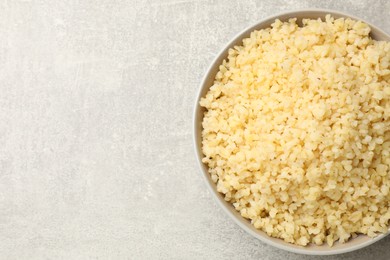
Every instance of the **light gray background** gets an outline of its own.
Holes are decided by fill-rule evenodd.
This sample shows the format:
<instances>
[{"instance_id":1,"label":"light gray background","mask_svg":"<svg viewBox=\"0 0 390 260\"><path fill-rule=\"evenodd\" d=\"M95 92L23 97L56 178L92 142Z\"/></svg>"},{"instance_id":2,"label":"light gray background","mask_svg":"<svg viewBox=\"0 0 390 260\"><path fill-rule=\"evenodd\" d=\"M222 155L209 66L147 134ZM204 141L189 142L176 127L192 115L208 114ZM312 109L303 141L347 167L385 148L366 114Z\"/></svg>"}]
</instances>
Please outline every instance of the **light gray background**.
<instances>
[{"instance_id":1,"label":"light gray background","mask_svg":"<svg viewBox=\"0 0 390 260\"><path fill-rule=\"evenodd\" d=\"M202 75L217 52L239 31L265 17L282 11L311 7L322 7L345 11L368 20L389 32L390 24L390 1L351 0L347 1L282 1L278 0L229 2L225 1L198 1L184 0L146 1L16 0L1 0L0 6L0 259L266 259L312 259L275 249L253 238L238 227L222 212L208 193L195 160L192 146L191 119L194 100ZM390 259L390 236L374 245L362 250L337 257L318 257L314 259Z\"/></svg>"}]
</instances>

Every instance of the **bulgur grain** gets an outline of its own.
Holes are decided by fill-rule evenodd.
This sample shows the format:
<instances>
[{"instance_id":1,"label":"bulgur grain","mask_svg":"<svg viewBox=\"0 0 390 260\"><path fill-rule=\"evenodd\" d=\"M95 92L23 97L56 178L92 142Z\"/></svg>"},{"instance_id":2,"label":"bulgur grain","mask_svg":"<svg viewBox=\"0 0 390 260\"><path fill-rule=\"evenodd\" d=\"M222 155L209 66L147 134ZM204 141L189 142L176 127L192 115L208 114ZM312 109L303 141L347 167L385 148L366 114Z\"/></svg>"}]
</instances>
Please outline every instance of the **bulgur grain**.
<instances>
[{"instance_id":1,"label":"bulgur grain","mask_svg":"<svg viewBox=\"0 0 390 260\"><path fill-rule=\"evenodd\" d=\"M335 241L344 242L360 233L374 236L378 233L387 232L390 217L389 202L390 176L389 172L390 156L390 43L371 39L369 26L362 22L344 18L336 19L328 15L324 21L304 19L302 26L298 26L294 18L287 22L275 21L270 28L252 32L249 38L244 39L242 45L230 49L227 58L220 66L213 85L200 103L206 110L203 120L202 147L204 155L203 162L208 165L212 180L216 182L217 188L234 207L257 228L272 236L303 246L312 243L319 245L325 242L332 246Z\"/></svg>"}]
</instances>

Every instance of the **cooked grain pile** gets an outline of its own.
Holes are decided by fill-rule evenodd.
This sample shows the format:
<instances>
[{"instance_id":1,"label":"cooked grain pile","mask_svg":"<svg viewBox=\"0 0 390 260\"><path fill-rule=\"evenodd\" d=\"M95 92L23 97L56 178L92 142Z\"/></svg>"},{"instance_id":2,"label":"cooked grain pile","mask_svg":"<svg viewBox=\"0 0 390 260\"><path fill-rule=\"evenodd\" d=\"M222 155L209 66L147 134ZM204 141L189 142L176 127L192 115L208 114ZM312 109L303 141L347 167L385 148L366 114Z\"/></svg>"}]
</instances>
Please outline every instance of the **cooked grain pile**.
<instances>
[{"instance_id":1,"label":"cooked grain pile","mask_svg":"<svg viewBox=\"0 0 390 260\"><path fill-rule=\"evenodd\" d=\"M212 87L200 103L206 110L203 120L203 162L208 165L210 174L218 189L243 217L250 219L253 225L271 236L281 238L288 242L303 245L310 243L321 244L325 241L330 245L337 241L344 242L360 233L373 237L379 232L387 232L390 215L389 205L390 125L390 67L390 43L371 39L369 26L362 22L349 19L337 19L327 16L325 21L304 19L303 26L297 26L295 18L284 23L276 19L270 28L252 32L249 38L244 39L242 45L230 49L227 58L220 67Z\"/></svg>"}]
</instances>

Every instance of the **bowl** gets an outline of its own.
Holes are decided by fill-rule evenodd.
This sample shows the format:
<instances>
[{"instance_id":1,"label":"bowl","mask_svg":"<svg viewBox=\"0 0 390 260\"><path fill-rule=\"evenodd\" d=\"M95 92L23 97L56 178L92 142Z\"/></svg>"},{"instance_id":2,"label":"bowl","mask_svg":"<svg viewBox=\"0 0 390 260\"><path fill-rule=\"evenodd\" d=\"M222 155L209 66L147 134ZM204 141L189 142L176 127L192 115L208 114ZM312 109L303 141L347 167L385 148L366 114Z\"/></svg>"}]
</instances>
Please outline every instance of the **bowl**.
<instances>
[{"instance_id":1,"label":"bowl","mask_svg":"<svg viewBox=\"0 0 390 260\"><path fill-rule=\"evenodd\" d=\"M315 19L320 18L324 19L327 14L331 14L335 18L339 18L343 17L363 21L371 27L371 31L370 35L373 39L390 41L390 36L380 29L366 21L357 17L337 11L320 9L307 9L282 13L271 17L266 18L238 33L219 53L209 67L201 83L194 109L193 120L193 134L196 157L205 181L212 195L221 207L235 222L239 226L251 235L259 240L277 248L296 253L311 255L331 255L344 253L354 251L363 248L380 240L387 236L389 232L385 234L381 234L374 238L371 238L365 235L360 235L352 239L345 243L340 243L336 242L331 248L325 243L320 246L310 244L304 247L288 243L281 239L270 237L264 232L255 228L249 221L240 215L229 202L225 201L223 195L218 192L215 184L211 179L209 174L207 165L203 164L201 160L203 156L201 146L202 139L201 135L203 114L205 109L199 106L200 99L204 96L212 85L216 74L222 61L227 57L229 48L242 43L242 39L249 37L250 33L255 30L258 30L269 27L277 19L282 21L286 21L291 18L297 18L298 25L303 18Z\"/></svg>"}]
</instances>

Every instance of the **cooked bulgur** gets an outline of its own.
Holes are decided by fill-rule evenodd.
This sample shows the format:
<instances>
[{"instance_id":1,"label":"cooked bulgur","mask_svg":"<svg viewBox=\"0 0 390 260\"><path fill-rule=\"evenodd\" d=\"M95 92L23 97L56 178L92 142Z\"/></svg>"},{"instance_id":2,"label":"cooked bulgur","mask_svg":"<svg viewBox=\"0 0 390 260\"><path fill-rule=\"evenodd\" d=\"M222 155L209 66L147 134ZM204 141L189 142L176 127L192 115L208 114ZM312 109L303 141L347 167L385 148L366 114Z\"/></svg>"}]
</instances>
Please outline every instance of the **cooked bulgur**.
<instances>
[{"instance_id":1,"label":"cooked bulgur","mask_svg":"<svg viewBox=\"0 0 390 260\"><path fill-rule=\"evenodd\" d=\"M379 233L387 232L390 216L389 168L390 162L390 42L372 40L369 35L370 27L365 23L349 19L335 19L328 15L324 21L304 19L300 27L293 18L287 22L275 21L270 28L255 31L239 45L229 50L227 59L221 64L213 85L199 104L207 109L203 117L202 147L204 155L203 162L208 165L210 174L217 188L234 207L257 228L272 236L300 245L329 243L330 247L337 240L342 243L361 233L372 237Z\"/></svg>"}]
</instances>

